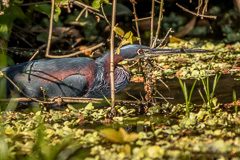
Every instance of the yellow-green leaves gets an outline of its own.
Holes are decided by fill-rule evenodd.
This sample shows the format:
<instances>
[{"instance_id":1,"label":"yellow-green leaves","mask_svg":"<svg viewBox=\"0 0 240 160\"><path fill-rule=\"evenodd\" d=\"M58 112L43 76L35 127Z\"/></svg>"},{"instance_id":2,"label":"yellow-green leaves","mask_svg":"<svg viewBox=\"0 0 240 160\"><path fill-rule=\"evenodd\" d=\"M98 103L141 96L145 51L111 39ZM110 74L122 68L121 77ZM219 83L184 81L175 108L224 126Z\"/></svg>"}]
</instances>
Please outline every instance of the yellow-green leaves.
<instances>
[{"instance_id":1,"label":"yellow-green leaves","mask_svg":"<svg viewBox=\"0 0 240 160\"><path fill-rule=\"evenodd\" d=\"M125 33L120 27L113 27L113 29L117 35L118 35L122 37L124 37Z\"/></svg>"},{"instance_id":2,"label":"yellow-green leaves","mask_svg":"<svg viewBox=\"0 0 240 160\"><path fill-rule=\"evenodd\" d=\"M133 44L134 41L138 41L139 39L139 38L132 35L134 34L130 31L125 34L125 32L119 27L115 27L117 26L113 27L113 29L117 35L119 35L122 39L122 40L119 46L116 51L116 54L119 54L120 52L120 47L123 47L121 46L131 43L129 44Z\"/></svg>"},{"instance_id":3,"label":"yellow-green leaves","mask_svg":"<svg viewBox=\"0 0 240 160\"><path fill-rule=\"evenodd\" d=\"M93 104L91 103L90 103L84 108L87 110L93 110L94 108Z\"/></svg>"},{"instance_id":4,"label":"yellow-green leaves","mask_svg":"<svg viewBox=\"0 0 240 160\"><path fill-rule=\"evenodd\" d=\"M138 135L138 134L134 132L132 133L127 133L124 128L119 128L119 131L115 131L117 130L110 128L106 128L108 129L104 129L99 132L104 136L102 137L104 137L108 140L114 143L120 143L133 142L137 140L139 136Z\"/></svg>"},{"instance_id":5,"label":"yellow-green leaves","mask_svg":"<svg viewBox=\"0 0 240 160\"><path fill-rule=\"evenodd\" d=\"M109 0L94 0L92 3L92 7L95 8L99 9L101 5L101 3L109 3Z\"/></svg>"}]
</instances>

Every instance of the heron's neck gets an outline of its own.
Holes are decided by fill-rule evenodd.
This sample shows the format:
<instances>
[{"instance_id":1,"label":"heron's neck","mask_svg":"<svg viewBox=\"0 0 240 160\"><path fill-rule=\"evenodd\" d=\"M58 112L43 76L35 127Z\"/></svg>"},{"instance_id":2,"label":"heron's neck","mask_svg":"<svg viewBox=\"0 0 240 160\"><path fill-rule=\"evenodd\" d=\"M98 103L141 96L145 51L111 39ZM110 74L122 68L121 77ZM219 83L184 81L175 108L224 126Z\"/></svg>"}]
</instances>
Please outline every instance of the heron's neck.
<instances>
[{"instance_id":1,"label":"heron's neck","mask_svg":"<svg viewBox=\"0 0 240 160\"><path fill-rule=\"evenodd\" d=\"M104 67L104 72L110 72L110 54L109 52L104 55L104 56L97 59L96 62L98 66ZM123 57L119 55L115 55L114 58L114 68L116 67L118 63L124 60L124 57Z\"/></svg>"}]
</instances>

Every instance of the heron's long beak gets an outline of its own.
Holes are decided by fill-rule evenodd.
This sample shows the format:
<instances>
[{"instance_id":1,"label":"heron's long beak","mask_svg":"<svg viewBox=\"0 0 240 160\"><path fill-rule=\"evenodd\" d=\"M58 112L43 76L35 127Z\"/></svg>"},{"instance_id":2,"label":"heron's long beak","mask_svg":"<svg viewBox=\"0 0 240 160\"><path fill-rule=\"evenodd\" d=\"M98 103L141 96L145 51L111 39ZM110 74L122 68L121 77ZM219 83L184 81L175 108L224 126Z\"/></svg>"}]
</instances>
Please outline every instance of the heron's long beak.
<instances>
[{"instance_id":1,"label":"heron's long beak","mask_svg":"<svg viewBox=\"0 0 240 160\"><path fill-rule=\"evenodd\" d=\"M213 52L209 50L199 49L157 49L153 48L151 49L145 49L144 56L145 54L145 57L151 56L155 56L169 54L185 53L202 53Z\"/></svg>"}]
</instances>

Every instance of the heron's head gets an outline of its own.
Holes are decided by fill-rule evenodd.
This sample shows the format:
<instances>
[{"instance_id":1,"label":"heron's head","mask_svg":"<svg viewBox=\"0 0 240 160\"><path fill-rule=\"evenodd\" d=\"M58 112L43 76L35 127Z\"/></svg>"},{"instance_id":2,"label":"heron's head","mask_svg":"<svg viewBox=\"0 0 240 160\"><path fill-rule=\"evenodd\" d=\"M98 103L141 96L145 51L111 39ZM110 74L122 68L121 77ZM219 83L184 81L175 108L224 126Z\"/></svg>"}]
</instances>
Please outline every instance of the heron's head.
<instances>
[{"instance_id":1,"label":"heron's head","mask_svg":"<svg viewBox=\"0 0 240 160\"><path fill-rule=\"evenodd\" d=\"M117 58L118 56L125 60L130 60L142 58L149 57L157 56L163 54L168 54L185 53L201 53L212 52L212 51L200 49L165 49L151 48L147 46L135 44L131 44L133 45L127 45L120 48L120 53L115 55ZM116 53L116 48L115 51Z\"/></svg>"}]
</instances>

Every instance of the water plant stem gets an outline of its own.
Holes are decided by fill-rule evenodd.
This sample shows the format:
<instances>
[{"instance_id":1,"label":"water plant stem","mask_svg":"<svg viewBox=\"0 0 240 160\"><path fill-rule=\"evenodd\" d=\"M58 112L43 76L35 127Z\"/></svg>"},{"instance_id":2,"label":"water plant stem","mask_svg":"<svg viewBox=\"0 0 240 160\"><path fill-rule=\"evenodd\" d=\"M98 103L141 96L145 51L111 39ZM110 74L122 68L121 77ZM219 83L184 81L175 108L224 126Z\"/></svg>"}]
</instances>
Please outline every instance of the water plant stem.
<instances>
[{"instance_id":1,"label":"water plant stem","mask_svg":"<svg viewBox=\"0 0 240 160\"><path fill-rule=\"evenodd\" d=\"M235 113L237 117L238 111L238 106L236 100L236 92L237 91L233 90L233 99L235 112Z\"/></svg>"},{"instance_id":2,"label":"water plant stem","mask_svg":"<svg viewBox=\"0 0 240 160\"><path fill-rule=\"evenodd\" d=\"M186 114L189 119L190 114L190 110L191 100L192 94L196 84L197 80L196 78L195 80L190 91L189 96L188 94L188 90L186 86L186 85L185 81L184 84L180 78L179 77L179 82L183 92L185 100L186 106Z\"/></svg>"}]
</instances>

